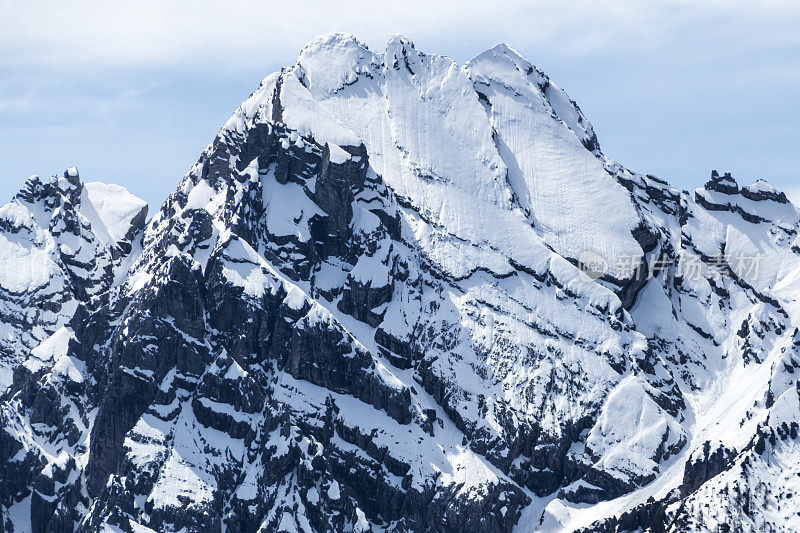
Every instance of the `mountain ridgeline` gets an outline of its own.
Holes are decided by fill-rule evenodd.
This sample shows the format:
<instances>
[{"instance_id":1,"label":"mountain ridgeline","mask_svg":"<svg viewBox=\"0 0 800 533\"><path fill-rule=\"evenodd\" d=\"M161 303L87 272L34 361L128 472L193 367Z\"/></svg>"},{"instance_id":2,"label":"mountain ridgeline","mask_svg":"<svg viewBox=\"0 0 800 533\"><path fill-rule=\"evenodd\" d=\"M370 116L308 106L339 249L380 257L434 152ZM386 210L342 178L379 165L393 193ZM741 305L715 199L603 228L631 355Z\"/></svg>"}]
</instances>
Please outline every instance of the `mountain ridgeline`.
<instances>
[{"instance_id":1,"label":"mountain ridgeline","mask_svg":"<svg viewBox=\"0 0 800 533\"><path fill-rule=\"evenodd\" d=\"M307 44L294 64L266 78L229 120L159 209L149 215L146 204L119 186L83 182L75 167L48 181L33 177L0 213L0 532L202 532L800 531L800 240L800 213L784 195L763 181L741 186L730 174L717 174L691 194L656 177L633 172L605 156L589 121L565 92L512 48L501 44L461 66L446 57L424 53L403 37L393 37L383 53L374 53L350 35L329 33Z\"/></svg>"}]
</instances>

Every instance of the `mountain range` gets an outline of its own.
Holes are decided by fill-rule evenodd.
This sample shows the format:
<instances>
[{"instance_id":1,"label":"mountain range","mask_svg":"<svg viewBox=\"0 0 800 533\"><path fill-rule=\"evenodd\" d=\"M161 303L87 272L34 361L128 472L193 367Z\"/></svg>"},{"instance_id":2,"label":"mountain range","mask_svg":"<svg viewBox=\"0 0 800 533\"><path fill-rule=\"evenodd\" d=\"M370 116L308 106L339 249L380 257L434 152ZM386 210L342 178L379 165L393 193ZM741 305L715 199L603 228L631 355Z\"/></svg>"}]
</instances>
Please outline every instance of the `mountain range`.
<instances>
[{"instance_id":1,"label":"mountain range","mask_svg":"<svg viewBox=\"0 0 800 533\"><path fill-rule=\"evenodd\" d=\"M588 119L563 90L510 46L498 45L460 66L447 57L421 52L407 39L396 35L379 54L347 34L326 34L307 44L294 64L267 77L227 122L155 213L125 188L82 180L76 167L46 181L33 176L0 212L0 532L100 531L325 532L800 531L800 211L780 192L762 180L748 186L717 172L695 192L677 190L659 177L635 173L605 155Z\"/></svg>"}]
</instances>

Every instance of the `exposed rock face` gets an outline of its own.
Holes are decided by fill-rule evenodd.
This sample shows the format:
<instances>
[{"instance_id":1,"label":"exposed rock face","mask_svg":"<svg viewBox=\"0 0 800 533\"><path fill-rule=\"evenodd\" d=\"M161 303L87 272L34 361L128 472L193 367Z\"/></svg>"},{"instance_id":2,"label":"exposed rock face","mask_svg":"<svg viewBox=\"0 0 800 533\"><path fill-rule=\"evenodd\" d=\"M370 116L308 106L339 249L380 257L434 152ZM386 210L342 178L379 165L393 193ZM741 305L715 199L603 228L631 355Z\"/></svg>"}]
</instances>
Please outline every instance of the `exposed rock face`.
<instances>
[{"instance_id":1,"label":"exposed rock face","mask_svg":"<svg viewBox=\"0 0 800 533\"><path fill-rule=\"evenodd\" d=\"M512 531L706 531L732 523L741 530L793 528L795 487L798 456L800 349L798 211L765 182L741 187L729 174L717 175L691 196L654 176L635 174L605 156L587 119L561 89L510 47L500 45L460 67L444 57L421 53L406 38L392 38L384 54L374 54L352 37L335 33L310 42L294 65L268 77L235 113L151 220L142 202L118 187L82 182L74 168L47 183L32 177L12 203L0 209L0 370L0 513L3 531ZM587 252L606 263L596 278L580 270ZM709 502L727 502L708 513Z\"/></svg>"},{"instance_id":2,"label":"exposed rock face","mask_svg":"<svg viewBox=\"0 0 800 533\"><path fill-rule=\"evenodd\" d=\"M710 442L706 442L686 463L684 468L683 481L680 488L683 495L687 495L692 493L713 477L726 470L729 465L731 458L735 456L735 452L727 449L721 445L712 450Z\"/></svg>"}]
</instances>

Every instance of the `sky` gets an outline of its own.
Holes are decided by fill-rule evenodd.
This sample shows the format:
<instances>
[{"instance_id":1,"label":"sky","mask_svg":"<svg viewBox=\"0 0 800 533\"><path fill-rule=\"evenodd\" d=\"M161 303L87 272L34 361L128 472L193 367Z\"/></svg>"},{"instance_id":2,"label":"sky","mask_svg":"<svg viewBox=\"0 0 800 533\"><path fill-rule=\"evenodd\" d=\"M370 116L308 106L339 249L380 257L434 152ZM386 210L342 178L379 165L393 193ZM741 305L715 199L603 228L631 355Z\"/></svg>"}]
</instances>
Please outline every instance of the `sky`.
<instances>
[{"instance_id":1,"label":"sky","mask_svg":"<svg viewBox=\"0 0 800 533\"><path fill-rule=\"evenodd\" d=\"M0 0L0 195L0 205L12 197L29 175L50 176L76 164L84 180L118 183L154 205L159 205L232 113L268 74L294 62L303 45L322 32L350 32L378 52L395 32L408 36L422 51L447 55L461 63L502 41L512 45L570 94L593 124L604 153L635 171L657 174L682 190L702 186L712 170L729 171L743 184L761 177L800 201L800 3L794 1L644 0L449 2L407 0L403 2L297 0L293 2L180 0L127 2Z\"/></svg>"}]
</instances>

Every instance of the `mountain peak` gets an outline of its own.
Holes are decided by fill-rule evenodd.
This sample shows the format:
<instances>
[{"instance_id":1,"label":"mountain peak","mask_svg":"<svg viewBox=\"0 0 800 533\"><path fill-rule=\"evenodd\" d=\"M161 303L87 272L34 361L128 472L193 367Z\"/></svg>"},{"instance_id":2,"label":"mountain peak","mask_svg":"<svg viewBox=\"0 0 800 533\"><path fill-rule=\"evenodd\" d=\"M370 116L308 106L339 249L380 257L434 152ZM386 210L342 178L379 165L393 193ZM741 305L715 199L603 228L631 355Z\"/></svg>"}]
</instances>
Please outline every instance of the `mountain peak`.
<instances>
[{"instance_id":1,"label":"mountain peak","mask_svg":"<svg viewBox=\"0 0 800 533\"><path fill-rule=\"evenodd\" d=\"M408 72L413 75L417 69L415 65L417 61L417 57L422 54L415 48L414 43L409 39L399 34L395 34L389 40L387 44L383 60L383 64L387 68L399 69L402 64Z\"/></svg>"},{"instance_id":2,"label":"mountain peak","mask_svg":"<svg viewBox=\"0 0 800 533\"><path fill-rule=\"evenodd\" d=\"M297 62L303 82L312 93L319 95L333 93L345 86L352 83L361 75L369 71L377 62L377 56L370 51L367 46L356 39L353 35L344 33L331 33L318 36L303 48Z\"/></svg>"},{"instance_id":3,"label":"mountain peak","mask_svg":"<svg viewBox=\"0 0 800 533\"><path fill-rule=\"evenodd\" d=\"M499 43L493 47L479 54L467 63L467 65L474 62L478 62L482 60L505 60L510 61L524 72L530 73L534 68L530 61L526 58L516 49L505 43Z\"/></svg>"},{"instance_id":4,"label":"mountain peak","mask_svg":"<svg viewBox=\"0 0 800 533\"><path fill-rule=\"evenodd\" d=\"M416 48L412 40L401 34L394 34L389 39L386 46L387 50L397 48L410 50Z\"/></svg>"},{"instance_id":5,"label":"mountain peak","mask_svg":"<svg viewBox=\"0 0 800 533\"><path fill-rule=\"evenodd\" d=\"M367 46L359 41L353 34L342 32L331 32L318 35L306 44L301 51L301 55L304 53L314 53L321 50L328 51L332 50L338 52L348 48L357 48L367 50Z\"/></svg>"}]
</instances>

